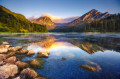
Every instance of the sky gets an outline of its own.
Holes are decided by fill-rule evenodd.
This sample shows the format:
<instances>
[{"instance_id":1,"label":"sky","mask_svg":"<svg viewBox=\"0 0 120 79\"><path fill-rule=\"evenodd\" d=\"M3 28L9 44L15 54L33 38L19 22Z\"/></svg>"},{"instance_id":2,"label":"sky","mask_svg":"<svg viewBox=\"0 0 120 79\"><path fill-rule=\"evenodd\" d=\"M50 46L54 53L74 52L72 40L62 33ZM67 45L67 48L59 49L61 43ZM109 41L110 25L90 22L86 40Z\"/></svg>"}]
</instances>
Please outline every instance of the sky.
<instances>
[{"instance_id":1,"label":"sky","mask_svg":"<svg viewBox=\"0 0 120 79\"><path fill-rule=\"evenodd\" d=\"M119 13L120 13L120 0L0 0L0 5L4 6L5 7L14 12L22 14L27 18L37 18L41 16L47 16L51 17L51 19L59 23L62 22L67 22L67 21L75 19L93 9L95 9L99 11L100 12L109 12L110 14Z\"/></svg>"}]
</instances>

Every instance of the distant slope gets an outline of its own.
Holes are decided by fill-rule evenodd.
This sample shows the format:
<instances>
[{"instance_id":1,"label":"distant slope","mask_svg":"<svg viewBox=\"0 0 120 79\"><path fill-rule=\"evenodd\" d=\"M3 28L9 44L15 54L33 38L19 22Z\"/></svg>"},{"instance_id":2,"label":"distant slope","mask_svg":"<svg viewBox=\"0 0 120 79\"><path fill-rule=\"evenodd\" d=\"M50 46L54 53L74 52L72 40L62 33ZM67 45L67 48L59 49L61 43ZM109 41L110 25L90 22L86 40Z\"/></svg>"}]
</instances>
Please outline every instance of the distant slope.
<instances>
[{"instance_id":1,"label":"distant slope","mask_svg":"<svg viewBox=\"0 0 120 79\"><path fill-rule=\"evenodd\" d=\"M23 15L16 13L15 13L0 5L0 32L47 32L47 30L46 26L38 24L32 23L26 19Z\"/></svg>"},{"instance_id":2,"label":"distant slope","mask_svg":"<svg viewBox=\"0 0 120 79\"><path fill-rule=\"evenodd\" d=\"M46 26L48 30L54 29L56 26L55 25L49 17L45 16L41 17L40 17L37 19L31 20L31 22L39 24L44 25Z\"/></svg>"},{"instance_id":3,"label":"distant slope","mask_svg":"<svg viewBox=\"0 0 120 79\"><path fill-rule=\"evenodd\" d=\"M59 28L63 28L64 26L68 24L69 23L54 23L56 27L55 28L55 29Z\"/></svg>"},{"instance_id":4,"label":"distant slope","mask_svg":"<svg viewBox=\"0 0 120 79\"><path fill-rule=\"evenodd\" d=\"M111 15L107 12L105 13L98 12L98 11L94 9L90 11L77 19L71 22L67 25L66 24L67 27L80 26L84 24L91 23L91 22L100 20L105 18Z\"/></svg>"}]
</instances>

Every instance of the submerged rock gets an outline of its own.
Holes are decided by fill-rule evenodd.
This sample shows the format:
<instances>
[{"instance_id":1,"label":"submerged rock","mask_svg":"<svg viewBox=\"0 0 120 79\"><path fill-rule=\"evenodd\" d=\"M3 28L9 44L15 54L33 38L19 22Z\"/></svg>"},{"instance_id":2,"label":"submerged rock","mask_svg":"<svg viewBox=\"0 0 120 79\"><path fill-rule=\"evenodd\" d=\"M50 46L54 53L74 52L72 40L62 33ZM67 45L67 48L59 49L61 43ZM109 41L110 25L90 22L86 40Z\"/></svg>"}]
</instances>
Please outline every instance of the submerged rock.
<instances>
[{"instance_id":1,"label":"submerged rock","mask_svg":"<svg viewBox=\"0 0 120 79\"><path fill-rule=\"evenodd\" d=\"M16 76L14 75L18 73L18 67L16 65L10 64L6 64L2 66L0 66L0 75L3 77L8 78L14 76ZM0 77L0 79L1 79L1 78Z\"/></svg>"},{"instance_id":2,"label":"submerged rock","mask_svg":"<svg viewBox=\"0 0 120 79\"><path fill-rule=\"evenodd\" d=\"M8 58L4 61L7 63L15 64L15 63L17 60L18 59L14 56Z\"/></svg>"},{"instance_id":3,"label":"submerged rock","mask_svg":"<svg viewBox=\"0 0 120 79\"><path fill-rule=\"evenodd\" d=\"M23 70L22 71L20 74L20 79L34 79L38 76L37 71L36 73L33 69L27 68Z\"/></svg>"},{"instance_id":4,"label":"submerged rock","mask_svg":"<svg viewBox=\"0 0 120 79\"><path fill-rule=\"evenodd\" d=\"M24 54L27 53L27 55L31 55L35 53L32 49L28 51L27 49L22 49L22 48L21 46L13 47L12 46L7 44L8 43L2 43L4 44L0 45L0 79L46 79L45 77L41 77L33 70L29 68L26 67L31 66L33 68L41 68L43 63L44 63L44 60L40 59L34 59L29 61L29 64L21 61L16 57L25 56ZM22 70L22 72L18 72L20 71ZM17 55L20 54L22 55ZM25 68L27 69L24 69Z\"/></svg>"},{"instance_id":5,"label":"submerged rock","mask_svg":"<svg viewBox=\"0 0 120 79\"><path fill-rule=\"evenodd\" d=\"M66 58L64 57L62 57L62 60L66 60Z\"/></svg>"},{"instance_id":6,"label":"submerged rock","mask_svg":"<svg viewBox=\"0 0 120 79\"><path fill-rule=\"evenodd\" d=\"M44 62L44 59L43 61L40 57L39 59L33 59L29 61L31 66L34 68L41 68Z\"/></svg>"},{"instance_id":7,"label":"submerged rock","mask_svg":"<svg viewBox=\"0 0 120 79\"><path fill-rule=\"evenodd\" d=\"M31 49L30 49L27 54L28 55L33 55L35 52Z\"/></svg>"},{"instance_id":8,"label":"submerged rock","mask_svg":"<svg viewBox=\"0 0 120 79\"><path fill-rule=\"evenodd\" d=\"M95 67L97 72L101 71L103 69L100 67L101 66L96 63L91 61L88 61L88 65L89 64Z\"/></svg>"},{"instance_id":9,"label":"submerged rock","mask_svg":"<svg viewBox=\"0 0 120 79\"><path fill-rule=\"evenodd\" d=\"M81 68L92 71L96 71L96 68L92 66L86 65L80 65Z\"/></svg>"},{"instance_id":10,"label":"submerged rock","mask_svg":"<svg viewBox=\"0 0 120 79\"><path fill-rule=\"evenodd\" d=\"M24 62L18 61L15 63L19 68L24 68L28 67L28 64Z\"/></svg>"},{"instance_id":11,"label":"submerged rock","mask_svg":"<svg viewBox=\"0 0 120 79\"><path fill-rule=\"evenodd\" d=\"M49 56L49 52L47 51L39 51L37 57L48 57Z\"/></svg>"}]
</instances>

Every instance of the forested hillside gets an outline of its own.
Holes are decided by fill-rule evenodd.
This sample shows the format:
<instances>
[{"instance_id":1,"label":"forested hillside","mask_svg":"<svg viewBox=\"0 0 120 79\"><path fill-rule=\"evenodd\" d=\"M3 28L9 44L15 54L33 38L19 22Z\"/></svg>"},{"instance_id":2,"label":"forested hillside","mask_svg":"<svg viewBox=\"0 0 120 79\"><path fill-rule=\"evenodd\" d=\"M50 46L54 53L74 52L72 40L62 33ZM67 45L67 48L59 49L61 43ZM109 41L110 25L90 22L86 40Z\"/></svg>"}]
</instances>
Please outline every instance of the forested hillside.
<instances>
[{"instance_id":1,"label":"forested hillside","mask_svg":"<svg viewBox=\"0 0 120 79\"><path fill-rule=\"evenodd\" d=\"M12 12L4 7L0 5L0 32L47 32L47 30L46 26L38 24L32 23L26 19L23 15L16 13Z\"/></svg>"},{"instance_id":2,"label":"forested hillside","mask_svg":"<svg viewBox=\"0 0 120 79\"><path fill-rule=\"evenodd\" d=\"M120 32L120 14L117 15L115 14L105 19L102 19L102 20L90 23L84 27L84 31L87 32Z\"/></svg>"}]
</instances>

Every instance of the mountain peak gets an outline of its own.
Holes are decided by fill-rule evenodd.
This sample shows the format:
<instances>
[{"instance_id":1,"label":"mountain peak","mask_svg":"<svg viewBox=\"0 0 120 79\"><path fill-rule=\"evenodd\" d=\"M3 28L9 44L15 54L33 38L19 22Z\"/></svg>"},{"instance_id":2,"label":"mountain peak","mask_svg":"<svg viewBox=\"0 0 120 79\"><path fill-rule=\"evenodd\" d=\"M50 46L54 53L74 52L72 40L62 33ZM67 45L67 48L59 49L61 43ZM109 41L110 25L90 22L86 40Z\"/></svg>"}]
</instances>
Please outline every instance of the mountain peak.
<instances>
[{"instance_id":1,"label":"mountain peak","mask_svg":"<svg viewBox=\"0 0 120 79\"><path fill-rule=\"evenodd\" d=\"M35 18L32 22L36 23L47 26L48 30L54 29L56 27L54 23L52 21L50 17L46 16L41 16L43 17L40 17L36 19Z\"/></svg>"},{"instance_id":2,"label":"mountain peak","mask_svg":"<svg viewBox=\"0 0 120 79\"><path fill-rule=\"evenodd\" d=\"M94 9L93 9L89 12L98 12L98 10Z\"/></svg>"},{"instance_id":3,"label":"mountain peak","mask_svg":"<svg viewBox=\"0 0 120 79\"><path fill-rule=\"evenodd\" d=\"M98 10L94 9L93 9L87 13L87 14L91 13L89 14L94 14L99 13Z\"/></svg>"},{"instance_id":4,"label":"mountain peak","mask_svg":"<svg viewBox=\"0 0 120 79\"><path fill-rule=\"evenodd\" d=\"M41 16L43 17L39 17L39 18L35 20L38 21L42 20L45 21L51 21L52 23L52 20L47 16Z\"/></svg>"},{"instance_id":5,"label":"mountain peak","mask_svg":"<svg viewBox=\"0 0 120 79\"><path fill-rule=\"evenodd\" d=\"M94 9L92 9L92 10L88 12L82 16L68 24L67 26L71 26L69 27L74 26L79 26L84 25L91 22L101 20L99 19L103 19L111 15L107 12L105 13L98 12L98 10Z\"/></svg>"}]
</instances>

